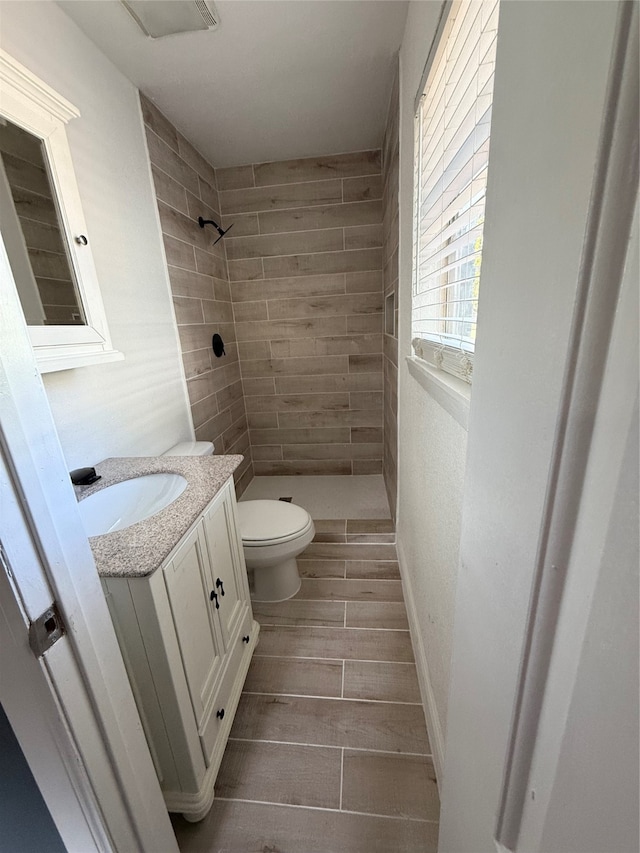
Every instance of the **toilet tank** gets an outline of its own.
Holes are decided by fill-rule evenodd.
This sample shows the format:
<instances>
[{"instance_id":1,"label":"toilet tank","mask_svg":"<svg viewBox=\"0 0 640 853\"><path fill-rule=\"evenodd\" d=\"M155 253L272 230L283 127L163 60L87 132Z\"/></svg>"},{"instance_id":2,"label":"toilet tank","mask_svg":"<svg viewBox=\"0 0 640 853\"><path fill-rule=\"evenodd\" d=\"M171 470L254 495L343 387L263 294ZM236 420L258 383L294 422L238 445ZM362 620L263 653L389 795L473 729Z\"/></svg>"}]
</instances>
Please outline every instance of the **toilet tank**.
<instances>
[{"instance_id":1,"label":"toilet tank","mask_svg":"<svg viewBox=\"0 0 640 853\"><path fill-rule=\"evenodd\" d=\"M211 442L205 441L191 441L178 443L167 450L161 455L178 456L208 456L213 454L214 450L214 446Z\"/></svg>"}]
</instances>

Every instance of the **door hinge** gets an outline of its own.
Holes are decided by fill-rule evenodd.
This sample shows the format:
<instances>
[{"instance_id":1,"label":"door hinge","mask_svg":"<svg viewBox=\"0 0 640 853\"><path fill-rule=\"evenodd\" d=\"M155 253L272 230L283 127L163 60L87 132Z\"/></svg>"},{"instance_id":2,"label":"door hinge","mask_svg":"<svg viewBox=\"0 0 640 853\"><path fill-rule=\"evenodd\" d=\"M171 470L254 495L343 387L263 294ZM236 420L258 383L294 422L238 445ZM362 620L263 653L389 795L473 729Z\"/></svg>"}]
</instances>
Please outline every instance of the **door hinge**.
<instances>
[{"instance_id":1,"label":"door hinge","mask_svg":"<svg viewBox=\"0 0 640 853\"><path fill-rule=\"evenodd\" d=\"M65 631L65 625L55 601L51 606L44 611L36 620L30 623L29 630L29 643L32 650L36 657L40 657L58 641L63 635Z\"/></svg>"}]
</instances>

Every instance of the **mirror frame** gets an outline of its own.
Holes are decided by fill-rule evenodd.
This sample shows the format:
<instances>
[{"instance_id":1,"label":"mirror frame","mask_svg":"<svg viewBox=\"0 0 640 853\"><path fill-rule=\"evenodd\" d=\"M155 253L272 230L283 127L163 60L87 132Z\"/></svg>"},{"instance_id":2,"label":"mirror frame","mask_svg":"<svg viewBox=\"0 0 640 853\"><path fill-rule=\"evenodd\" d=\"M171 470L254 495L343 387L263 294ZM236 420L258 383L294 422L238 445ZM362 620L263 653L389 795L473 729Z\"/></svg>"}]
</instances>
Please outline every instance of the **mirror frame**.
<instances>
[{"instance_id":1,"label":"mirror frame","mask_svg":"<svg viewBox=\"0 0 640 853\"><path fill-rule=\"evenodd\" d=\"M77 244L76 238L88 234L64 125L80 115L78 109L0 48L0 115L40 139L49 168L49 175L57 203L61 227L75 275L78 293L86 319L86 325L27 326L40 372L44 373L123 359L125 355L113 349L90 245Z\"/></svg>"}]
</instances>

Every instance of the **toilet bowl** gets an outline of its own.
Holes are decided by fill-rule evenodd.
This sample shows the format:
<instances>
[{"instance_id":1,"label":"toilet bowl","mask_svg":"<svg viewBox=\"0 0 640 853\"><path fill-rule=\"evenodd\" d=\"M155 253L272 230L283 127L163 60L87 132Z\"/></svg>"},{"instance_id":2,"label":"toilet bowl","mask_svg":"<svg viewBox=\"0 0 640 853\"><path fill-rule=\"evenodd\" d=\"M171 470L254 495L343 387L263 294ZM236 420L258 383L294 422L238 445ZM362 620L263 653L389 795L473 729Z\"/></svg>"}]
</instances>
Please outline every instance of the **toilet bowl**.
<instances>
[{"instance_id":1,"label":"toilet bowl","mask_svg":"<svg viewBox=\"0 0 640 853\"><path fill-rule=\"evenodd\" d=\"M251 596L256 601L274 602L289 599L297 593L301 585L296 558L313 540L315 533L313 521L306 510L294 504L276 500L249 500L238 503L239 525L247 568L253 571L254 581Z\"/></svg>"}]
</instances>

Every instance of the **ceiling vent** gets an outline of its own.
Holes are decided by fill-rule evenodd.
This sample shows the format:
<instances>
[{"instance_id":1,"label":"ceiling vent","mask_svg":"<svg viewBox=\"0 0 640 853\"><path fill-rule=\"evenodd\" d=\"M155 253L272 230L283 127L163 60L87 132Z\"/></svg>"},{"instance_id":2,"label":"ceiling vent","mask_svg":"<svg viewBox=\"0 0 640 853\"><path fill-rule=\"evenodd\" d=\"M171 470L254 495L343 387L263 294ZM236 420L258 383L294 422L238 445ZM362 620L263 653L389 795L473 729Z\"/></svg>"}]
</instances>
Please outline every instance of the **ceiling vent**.
<instances>
[{"instance_id":1,"label":"ceiling vent","mask_svg":"<svg viewBox=\"0 0 640 853\"><path fill-rule=\"evenodd\" d=\"M219 15L213 0L120 0L124 6L147 36L154 39L182 33L208 30L217 28L219 24Z\"/></svg>"}]
</instances>

